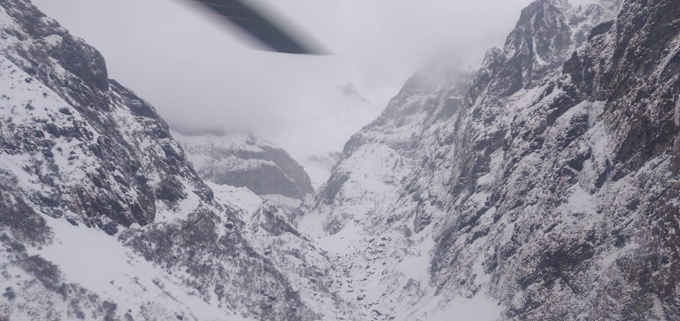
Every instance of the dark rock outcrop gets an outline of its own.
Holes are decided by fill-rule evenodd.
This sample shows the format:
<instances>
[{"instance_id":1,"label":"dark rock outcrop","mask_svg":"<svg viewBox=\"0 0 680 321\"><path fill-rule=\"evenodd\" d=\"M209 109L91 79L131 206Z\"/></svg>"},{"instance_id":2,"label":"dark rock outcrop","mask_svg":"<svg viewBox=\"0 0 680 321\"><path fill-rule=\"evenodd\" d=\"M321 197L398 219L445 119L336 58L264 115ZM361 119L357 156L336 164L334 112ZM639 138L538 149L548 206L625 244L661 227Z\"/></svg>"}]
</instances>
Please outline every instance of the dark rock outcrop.
<instances>
[{"instance_id":1,"label":"dark rock outcrop","mask_svg":"<svg viewBox=\"0 0 680 321\"><path fill-rule=\"evenodd\" d=\"M111 222L127 227L134 223L144 226L155 220L157 201L171 203L186 198L188 192L196 190L204 202L211 202L210 192L187 162L177 143L171 140L168 127L151 106L128 89L108 78L104 59L98 51L72 35L54 21L37 10L28 1L0 1L7 18L17 22L4 27L2 31L5 45L3 55L8 61L3 64L3 76L12 78L19 68L28 75L26 81L40 83L34 90L42 86L46 92L36 92L40 99L27 99L26 115L32 120L21 123L17 121L21 113L5 114L2 123L6 133L0 141L0 149L9 155L32 155L21 165L29 174L37 177L50 193L36 191L30 198L37 199L41 210L56 217L62 216L53 209L65 208L87 226L103 226ZM74 184L68 182L66 164L86 163L88 167L83 179ZM21 108L19 98L7 97L4 108Z\"/></svg>"},{"instance_id":2,"label":"dark rock outcrop","mask_svg":"<svg viewBox=\"0 0 680 321\"><path fill-rule=\"evenodd\" d=\"M260 320L314 320L352 314L340 300L311 306L308 296L323 301L332 296L328 288L320 286L302 290L290 280L309 279L296 273L311 273L324 258L314 248L305 253L322 258L309 263L299 254L306 267L298 270L269 259L252 245L263 243L241 231L246 226L242 211L215 201L213 192L200 177L178 143L172 138L168 126L151 105L114 80L109 79L104 58L99 52L43 14L27 0L0 0L0 249L0 284L5 293L0 299L0 319L17 320L201 320L231 318L237 316ZM298 197L311 192L308 176L285 152L264 146L264 154L271 158L290 186L276 186ZM266 215L266 233L284 237L295 230L293 226ZM297 237L298 243L309 247L306 240ZM261 157L257 152L248 157Z\"/></svg>"},{"instance_id":3,"label":"dark rock outcrop","mask_svg":"<svg viewBox=\"0 0 680 321\"><path fill-rule=\"evenodd\" d=\"M441 98L433 106L423 96L439 97L438 88L415 92L409 82L384 115L351 140L335 170L334 177L319 194L316 208L305 217L311 227L318 221L327 231L320 238L342 235L354 248L342 257L357 264L345 265L350 274L365 285L384 284L382 293L369 293L361 300L380 307L381 315L399 320L426 319L434 312L428 308L403 308L404 301L413 305L434 300L443 308L463 298L484 297L501 305L500 320L672 320L680 318L676 276L680 260L677 255L678 177L677 144L679 120L680 2L667 0L609 1L575 8L560 0L537 0L525 10L503 49L491 49L470 87L444 122L422 124L409 113L397 114L389 110L443 110ZM429 256L428 278L419 278L391 266ZM400 167L399 183L391 182L393 171ZM375 266L388 266L380 273L371 273ZM384 251L376 247L376 239L385 242Z\"/></svg>"}]
</instances>

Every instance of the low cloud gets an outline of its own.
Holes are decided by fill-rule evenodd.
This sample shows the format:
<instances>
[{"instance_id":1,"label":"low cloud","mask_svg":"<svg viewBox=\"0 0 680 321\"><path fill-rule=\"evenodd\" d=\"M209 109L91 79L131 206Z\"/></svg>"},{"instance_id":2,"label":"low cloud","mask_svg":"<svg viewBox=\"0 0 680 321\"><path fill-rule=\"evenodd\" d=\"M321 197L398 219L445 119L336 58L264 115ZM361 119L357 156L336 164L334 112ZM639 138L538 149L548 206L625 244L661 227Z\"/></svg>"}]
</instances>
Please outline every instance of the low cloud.
<instances>
[{"instance_id":1,"label":"low cloud","mask_svg":"<svg viewBox=\"0 0 680 321\"><path fill-rule=\"evenodd\" d=\"M169 123L187 126L219 127L236 130L249 130L299 155L306 149L317 149L327 135L330 150L341 150L344 138L370 121L415 70L434 59L457 61L470 68L476 67L487 49L502 44L528 0L297 0L257 1L286 17L334 54L326 56L292 56L252 50L234 30L210 18L187 1L173 0L33 0L38 7L99 49L107 59L111 75L152 103ZM322 114L330 108L339 108L352 102L337 95L337 86L352 82L377 111L363 112L353 121L340 122L344 131L322 123L338 121ZM308 145L304 139L319 141Z\"/></svg>"}]
</instances>

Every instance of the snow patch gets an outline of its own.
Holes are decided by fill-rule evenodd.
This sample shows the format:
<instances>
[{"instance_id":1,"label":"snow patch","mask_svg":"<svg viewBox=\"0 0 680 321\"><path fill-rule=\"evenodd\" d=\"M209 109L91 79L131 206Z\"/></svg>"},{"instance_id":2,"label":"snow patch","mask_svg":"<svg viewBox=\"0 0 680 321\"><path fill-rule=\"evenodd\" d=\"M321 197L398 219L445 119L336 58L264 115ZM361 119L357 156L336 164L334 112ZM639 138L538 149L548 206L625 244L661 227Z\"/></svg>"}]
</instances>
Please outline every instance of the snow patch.
<instances>
[{"instance_id":1,"label":"snow patch","mask_svg":"<svg viewBox=\"0 0 680 321\"><path fill-rule=\"evenodd\" d=\"M425 313L421 319L429 321L468 321L472 320L479 321L494 321L500 318L503 308L496 302L488 298L482 293L484 291L479 291L473 298L464 298L458 297L446 304L446 308L433 306L432 305L423 307L424 311L433 310L440 310L433 313Z\"/></svg>"},{"instance_id":2,"label":"snow patch","mask_svg":"<svg viewBox=\"0 0 680 321\"><path fill-rule=\"evenodd\" d=\"M123 245L117 239L98 230L79 226L74 226L62 219L55 219L44 216L50 228L54 231L55 241L41 250L33 250L38 254L57 265L66 278L100 295L104 299L109 299L118 304L120 311L133 310L132 315L141 314L139 302L148 302L192 316L200 320L219 320L240 321L245 319L234 316L227 316L227 312L205 302L198 296L187 293L180 280L145 260Z\"/></svg>"},{"instance_id":3,"label":"snow patch","mask_svg":"<svg viewBox=\"0 0 680 321\"><path fill-rule=\"evenodd\" d=\"M49 48L55 47L61 44L63 40L63 39L61 36L57 35L51 35L44 38L44 40L45 42Z\"/></svg>"}]
</instances>

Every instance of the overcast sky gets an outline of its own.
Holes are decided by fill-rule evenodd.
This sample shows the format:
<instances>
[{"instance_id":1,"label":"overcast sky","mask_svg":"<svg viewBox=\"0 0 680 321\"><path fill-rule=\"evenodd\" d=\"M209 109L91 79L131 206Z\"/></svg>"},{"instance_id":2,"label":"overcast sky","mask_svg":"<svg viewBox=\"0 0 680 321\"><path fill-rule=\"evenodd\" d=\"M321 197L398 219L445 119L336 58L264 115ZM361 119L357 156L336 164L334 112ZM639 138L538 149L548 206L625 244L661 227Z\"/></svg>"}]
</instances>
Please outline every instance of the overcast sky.
<instances>
[{"instance_id":1,"label":"overcast sky","mask_svg":"<svg viewBox=\"0 0 680 321\"><path fill-rule=\"evenodd\" d=\"M323 137L333 133L319 133L323 128L336 133L327 146L333 150L340 149L348 136L370 121L416 69L436 58L464 62L464 66L476 68L486 50L501 45L529 0L256 0L294 22L294 27L304 31L334 54L327 56L292 56L252 50L232 29L209 18L188 1L176 0L32 0L38 7L101 51L107 60L110 75L152 103L171 125L183 124L224 127L228 129L249 130L280 145L299 157L323 144ZM319 124L308 126L311 116L346 103L338 100L336 86L349 82L355 83L359 91L373 103L375 110L360 114L355 121L343 123L341 128Z\"/></svg>"}]
</instances>

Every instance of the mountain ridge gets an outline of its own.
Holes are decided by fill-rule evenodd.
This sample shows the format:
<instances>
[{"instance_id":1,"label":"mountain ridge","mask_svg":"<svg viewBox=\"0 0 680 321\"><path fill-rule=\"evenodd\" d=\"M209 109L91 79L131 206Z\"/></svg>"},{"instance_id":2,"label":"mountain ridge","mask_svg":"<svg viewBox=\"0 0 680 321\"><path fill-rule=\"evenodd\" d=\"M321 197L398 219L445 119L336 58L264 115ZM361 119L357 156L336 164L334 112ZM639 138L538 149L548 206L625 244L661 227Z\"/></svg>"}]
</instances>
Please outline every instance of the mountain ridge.
<instances>
[{"instance_id":1,"label":"mountain ridge","mask_svg":"<svg viewBox=\"0 0 680 321\"><path fill-rule=\"evenodd\" d=\"M413 143L408 138L420 128L401 136L401 141L383 143L378 149L392 146L415 146L416 158L401 173L403 188L393 187L389 176L378 177L377 182L351 162L352 155L343 155L329 184L318 194L316 209L302 218L300 229L312 231L319 240L329 238L347 247L339 255L344 261L365 263L347 267L356 280L363 280L364 301L382 308L381 318L427 320L436 315L438 304L445 306L461 297L474 301L484 296L491 302L481 308L493 309L496 302L504 307L495 320L568 319L586 315L587 319L673 319L678 305L660 289L674 286L673 277L643 281L652 293L642 294L638 281L629 281L623 275L638 275L650 256L667 264L654 265L654 271L673 268L675 259L670 258L674 240L648 245L647 252L641 252L629 238L640 237L639 243L657 233L643 221L636 227L647 232L624 236L621 233L642 211L641 204L648 204L646 215L658 218L653 210L656 207L675 212L669 202L676 197L671 163L662 161L675 153L670 143L675 134L669 115L673 114L673 96L651 102L633 96L672 91L673 42L679 31L671 26L677 5L670 1L606 2L605 5L566 6L564 1L536 1L525 10L503 49L491 49L467 92L463 95L461 107L443 124L426 126L425 134ZM402 262L427 257L430 265L405 273L400 266ZM389 154L359 156L365 164L398 158ZM422 309L404 309L399 298L420 296L412 304L422 305ZM644 109L633 109L635 103L649 104L655 114L645 115ZM604 302L600 293L616 294L618 302ZM653 85L664 69L667 74L664 86ZM653 192L642 187L653 184L669 184ZM621 202L632 202L621 209L614 201L621 192ZM348 154L361 155L361 147L352 147ZM375 183L386 188L374 197ZM372 146L367 138L354 144ZM376 165L394 173L392 165ZM632 115L647 121L631 123ZM632 184L637 174L647 178ZM638 190L635 200L624 200ZM659 201L657 193L663 193L666 201ZM413 284L401 290L396 284ZM376 251L374 240L382 240ZM658 168L658 175L650 171L650 168ZM616 284L626 290L613 290Z\"/></svg>"},{"instance_id":2,"label":"mountain ridge","mask_svg":"<svg viewBox=\"0 0 680 321\"><path fill-rule=\"evenodd\" d=\"M0 302L0 318L12 319L193 320L315 320L353 313L342 300L332 298L333 288L312 282L316 271L331 271L322 254L293 230L278 230L287 226L282 215L264 215L267 228L257 233L250 232L252 224L266 225L250 218L253 214L221 200L217 203L213 189L200 178L179 144L172 138L169 127L152 106L108 76L104 59L98 51L71 34L28 2L21 0L1 0L0 5L0 79L3 89L0 105L0 200L1 284L6 293ZM280 244L285 240L298 245L297 261L301 266L289 272L288 250L268 256L267 244Z\"/></svg>"},{"instance_id":3,"label":"mountain ridge","mask_svg":"<svg viewBox=\"0 0 680 321\"><path fill-rule=\"evenodd\" d=\"M0 84L7 89L0 98L0 264L5 269L0 275L0 318L136 320L450 320L453 315L461 319L510 320L672 320L680 318L678 297L680 262L678 125L680 117L680 2L668 0L602 1L576 7L563 0L537 0L525 9L503 47L490 50L476 73L445 69L416 72L380 116L348 141L327 183L301 208L287 208L246 188L206 182L153 107L107 76L104 57L23 0L0 0Z\"/></svg>"},{"instance_id":4,"label":"mountain ridge","mask_svg":"<svg viewBox=\"0 0 680 321\"><path fill-rule=\"evenodd\" d=\"M248 188L259 195L281 195L296 199L303 199L314 192L309 176L301 166L285 151L248 133L244 133L216 131L205 131L188 134L176 131L172 135L180 144L204 180L216 183Z\"/></svg>"}]
</instances>

